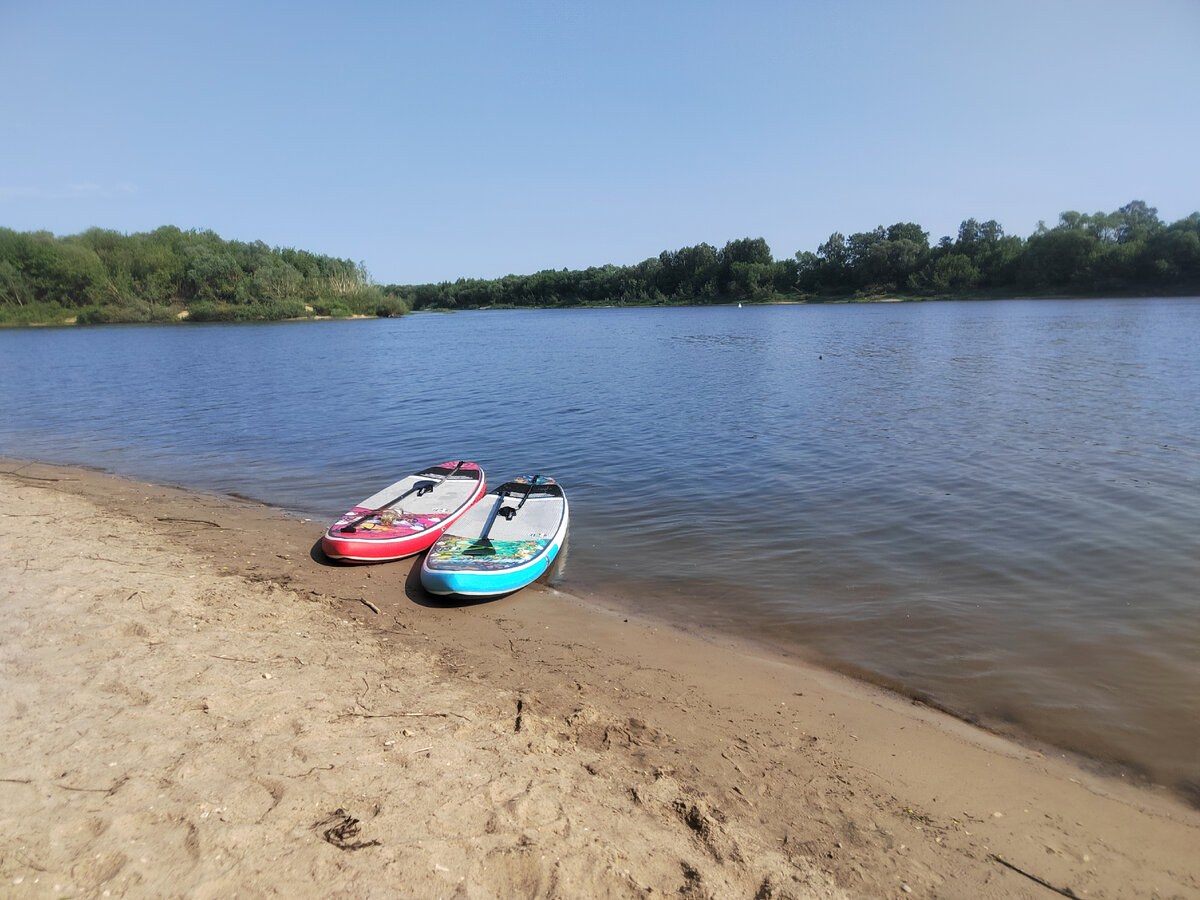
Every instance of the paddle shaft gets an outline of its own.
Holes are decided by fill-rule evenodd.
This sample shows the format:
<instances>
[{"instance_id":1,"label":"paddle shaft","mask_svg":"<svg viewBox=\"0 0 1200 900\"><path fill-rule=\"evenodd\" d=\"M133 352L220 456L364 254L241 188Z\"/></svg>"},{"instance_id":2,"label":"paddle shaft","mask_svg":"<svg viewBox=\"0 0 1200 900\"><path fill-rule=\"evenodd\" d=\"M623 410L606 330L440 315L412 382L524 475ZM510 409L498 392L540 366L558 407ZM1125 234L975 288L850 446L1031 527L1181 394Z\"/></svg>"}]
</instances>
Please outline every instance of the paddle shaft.
<instances>
[{"instance_id":1,"label":"paddle shaft","mask_svg":"<svg viewBox=\"0 0 1200 900\"><path fill-rule=\"evenodd\" d=\"M498 515L501 515L506 494L502 493L498 495L497 504L492 511L484 529L480 535L464 553L472 556L494 555L495 550L491 543L489 535ZM521 502L518 507L505 516L506 520L511 518L530 495L540 476L534 476Z\"/></svg>"},{"instance_id":2,"label":"paddle shaft","mask_svg":"<svg viewBox=\"0 0 1200 900\"><path fill-rule=\"evenodd\" d=\"M477 541L487 541L489 538L490 531L494 524L499 512L500 507L503 503L503 498L500 499L496 506L492 511L485 527Z\"/></svg>"},{"instance_id":3,"label":"paddle shaft","mask_svg":"<svg viewBox=\"0 0 1200 900\"><path fill-rule=\"evenodd\" d=\"M342 530L355 527L367 519L379 514L398 503L414 492L421 488L422 484L418 483L398 496L384 504L360 516L343 526ZM446 476L435 481L433 486L443 483L456 473L464 465L465 461L458 461L453 469Z\"/></svg>"}]
</instances>

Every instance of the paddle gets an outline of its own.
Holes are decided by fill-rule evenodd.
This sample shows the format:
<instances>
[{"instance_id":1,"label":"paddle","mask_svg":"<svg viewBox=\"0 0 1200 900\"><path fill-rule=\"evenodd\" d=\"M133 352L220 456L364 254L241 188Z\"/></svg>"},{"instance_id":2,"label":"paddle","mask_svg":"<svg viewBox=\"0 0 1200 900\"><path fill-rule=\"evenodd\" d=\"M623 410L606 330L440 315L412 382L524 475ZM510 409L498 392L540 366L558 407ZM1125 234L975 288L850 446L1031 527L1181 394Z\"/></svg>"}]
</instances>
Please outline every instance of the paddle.
<instances>
[{"instance_id":1,"label":"paddle","mask_svg":"<svg viewBox=\"0 0 1200 900\"><path fill-rule=\"evenodd\" d=\"M460 460L446 476L436 481L422 481L415 484L411 488L379 507L357 517L340 530L344 533L355 533L357 525L393 506L415 492L418 496L422 496L426 493L433 490L437 485L443 483L456 473L466 462Z\"/></svg>"},{"instance_id":2,"label":"paddle","mask_svg":"<svg viewBox=\"0 0 1200 900\"><path fill-rule=\"evenodd\" d=\"M510 521L516 514L524 504L531 494L535 485L540 477L540 475L535 475L529 484L523 497L519 504L515 508L505 507L498 510L499 514L504 516L506 520Z\"/></svg>"},{"instance_id":3,"label":"paddle","mask_svg":"<svg viewBox=\"0 0 1200 900\"><path fill-rule=\"evenodd\" d=\"M498 506L492 513L481 535L471 545L463 551L463 555L475 557L495 555L496 551L488 536L497 516L502 515L506 520L510 520L529 497L540 476L534 476L521 502L515 509L511 508ZM502 505L507 492L502 492L498 502Z\"/></svg>"},{"instance_id":4,"label":"paddle","mask_svg":"<svg viewBox=\"0 0 1200 900\"><path fill-rule=\"evenodd\" d=\"M463 551L464 556L488 556L495 555L496 551L488 536L498 514L499 506L492 512L479 538ZM499 497L498 503L503 503L503 497Z\"/></svg>"}]
</instances>

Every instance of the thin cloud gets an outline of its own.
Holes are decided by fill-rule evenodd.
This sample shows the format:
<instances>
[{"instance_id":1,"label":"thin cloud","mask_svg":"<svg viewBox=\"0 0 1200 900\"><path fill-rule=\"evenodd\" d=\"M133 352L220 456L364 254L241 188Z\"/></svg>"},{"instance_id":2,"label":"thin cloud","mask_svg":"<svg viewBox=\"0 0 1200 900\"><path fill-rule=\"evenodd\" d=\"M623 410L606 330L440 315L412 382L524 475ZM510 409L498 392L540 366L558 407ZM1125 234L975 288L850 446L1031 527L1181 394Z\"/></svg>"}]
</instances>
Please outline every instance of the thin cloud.
<instances>
[{"instance_id":1,"label":"thin cloud","mask_svg":"<svg viewBox=\"0 0 1200 900\"><path fill-rule=\"evenodd\" d=\"M38 189L24 186L14 186L0 185L0 201L4 201L24 199L35 199L44 196L43 192Z\"/></svg>"},{"instance_id":2,"label":"thin cloud","mask_svg":"<svg viewBox=\"0 0 1200 900\"><path fill-rule=\"evenodd\" d=\"M22 200L77 200L110 199L135 194L140 190L136 185L128 182L119 182L108 184L88 183L70 184L49 188L21 185L0 185L0 202Z\"/></svg>"}]
</instances>

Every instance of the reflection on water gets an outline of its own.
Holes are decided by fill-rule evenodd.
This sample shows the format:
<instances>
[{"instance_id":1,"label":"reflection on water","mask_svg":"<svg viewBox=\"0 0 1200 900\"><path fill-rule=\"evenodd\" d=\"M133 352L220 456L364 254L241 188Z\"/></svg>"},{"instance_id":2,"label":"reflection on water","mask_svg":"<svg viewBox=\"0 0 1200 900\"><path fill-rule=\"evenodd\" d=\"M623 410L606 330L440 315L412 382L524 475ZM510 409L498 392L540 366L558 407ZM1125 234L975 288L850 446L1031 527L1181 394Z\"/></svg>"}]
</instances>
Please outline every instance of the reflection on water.
<instances>
[{"instance_id":1,"label":"reflection on water","mask_svg":"<svg viewBox=\"0 0 1200 900\"><path fill-rule=\"evenodd\" d=\"M1200 438L1200 360L1191 347L1200 329L1200 300L1184 299L465 313L378 321L262 326L134 327L0 332L0 454L100 466L124 474L250 496L326 521L372 489L420 466L450 458L475 458L495 480L533 469L556 475L572 502L571 555L553 574L556 584L674 622L772 642L931 696L934 701L1084 752L1133 765L1166 782L1200 781Z\"/></svg>"}]
</instances>

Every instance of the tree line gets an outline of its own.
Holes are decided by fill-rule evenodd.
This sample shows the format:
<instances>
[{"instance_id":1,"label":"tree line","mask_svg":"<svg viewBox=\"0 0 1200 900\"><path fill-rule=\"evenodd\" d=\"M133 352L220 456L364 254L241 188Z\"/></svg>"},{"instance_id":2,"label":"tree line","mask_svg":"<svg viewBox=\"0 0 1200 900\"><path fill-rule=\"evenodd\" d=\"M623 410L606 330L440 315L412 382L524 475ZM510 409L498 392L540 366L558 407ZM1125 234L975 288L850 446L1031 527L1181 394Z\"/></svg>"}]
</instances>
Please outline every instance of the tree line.
<instances>
[{"instance_id":1,"label":"tree line","mask_svg":"<svg viewBox=\"0 0 1200 900\"><path fill-rule=\"evenodd\" d=\"M97 227L73 236L57 237L48 232L20 232L0 227L0 323L57 322L72 319L82 324L133 322L274 320L315 316L398 315L408 311L405 302L372 282L363 264L295 249L269 247L261 241L250 243L222 239L212 231L184 231L171 225L149 232L127 235Z\"/></svg>"},{"instance_id":2,"label":"tree line","mask_svg":"<svg viewBox=\"0 0 1200 900\"><path fill-rule=\"evenodd\" d=\"M847 236L835 232L813 252L804 251L777 261L763 238L734 240L719 249L706 243L669 251L631 266L610 265L579 270L547 270L524 276L511 275L495 280L467 279L431 284L385 287L387 294L404 298L414 309L749 302L789 300L816 302L900 295L915 298L1032 295L1080 295L1176 293L1200 290L1200 212L1168 225L1144 201L1134 201L1111 213L1063 212L1052 229L1042 223L1028 239L1006 234L996 220L962 222L956 237L945 236L931 246L928 233L915 223L899 223Z\"/></svg>"},{"instance_id":3,"label":"tree line","mask_svg":"<svg viewBox=\"0 0 1200 900\"><path fill-rule=\"evenodd\" d=\"M931 244L928 233L915 223L899 223L847 236L836 232L817 248L777 261L763 237L732 240L719 249L706 243L667 252L633 265L540 271L534 274L414 285L375 285L362 264L294 249L225 240L210 231L185 231L173 226L131 235L96 228L68 237L0 228L0 323L76 321L83 323L259 320L350 315L394 316L410 310L791 301L813 302L895 296L915 298L1175 293L1200 292L1200 212L1168 225L1144 201L1134 201L1112 213L1063 212L1054 228L1041 223L1029 238L1007 235L996 220L962 222L956 235Z\"/></svg>"}]
</instances>

